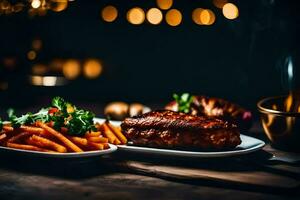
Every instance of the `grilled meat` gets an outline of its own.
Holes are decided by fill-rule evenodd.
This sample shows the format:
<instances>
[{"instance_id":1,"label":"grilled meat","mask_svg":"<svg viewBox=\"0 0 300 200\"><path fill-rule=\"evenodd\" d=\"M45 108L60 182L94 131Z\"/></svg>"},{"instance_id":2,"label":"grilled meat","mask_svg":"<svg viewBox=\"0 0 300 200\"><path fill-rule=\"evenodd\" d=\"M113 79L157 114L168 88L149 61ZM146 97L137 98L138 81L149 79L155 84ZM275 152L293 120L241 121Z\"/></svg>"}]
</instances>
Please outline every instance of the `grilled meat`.
<instances>
[{"instance_id":1,"label":"grilled meat","mask_svg":"<svg viewBox=\"0 0 300 200\"><path fill-rule=\"evenodd\" d=\"M225 100L224 99L204 96L193 96L192 102L190 107L189 114L200 116L206 116L215 117L226 120L226 121L230 121L237 124L240 130L245 131L243 130L248 130L252 124L252 116L251 112L245 109L238 105ZM166 105L165 108L167 110L178 111L178 105L176 101L172 101Z\"/></svg>"},{"instance_id":2,"label":"grilled meat","mask_svg":"<svg viewBox=\"0 0 300 200\"><path fill-rule=\"evenodd\" d=\"M210 118L205 116L197 116L171 111L153 111L145 114L125 119L121 125L123 133L136 145L159 147L187 147L210 148L216 149L233 148L241 143L237 126L226 121L214 118Z\"/></svg>"}]
</instances>

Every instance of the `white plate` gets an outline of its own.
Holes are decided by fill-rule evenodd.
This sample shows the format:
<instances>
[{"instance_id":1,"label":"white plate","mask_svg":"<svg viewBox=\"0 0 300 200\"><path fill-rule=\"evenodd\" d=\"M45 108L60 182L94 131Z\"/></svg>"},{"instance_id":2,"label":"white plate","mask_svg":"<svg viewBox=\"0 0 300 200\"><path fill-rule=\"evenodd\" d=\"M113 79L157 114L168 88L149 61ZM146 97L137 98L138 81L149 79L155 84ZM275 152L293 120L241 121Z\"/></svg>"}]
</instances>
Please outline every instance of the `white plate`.
<instances>
[{"instance_id":1,"label":"white plate","mask_svg":"<svg viewBox=\"0 0 300 200\"><path fill-rule=\"evenodd\" d=\"M110 144L109 143L110 148L108 149L103 150L89 151L77 153L54 153L42 152L27 150L18 149L0 146L0 152L15 153L22 154L28 156L42 157L49 158L74 158L93 157L100 156L104 155L109 154L117 150L117 146Z\"/></svg>"},{"instance_id":2,"label":"white plate","mask_svg":"<svg viewBox=\"0 0 300 200\"><path fill-rule=\"evenodd\" d=\"M251 153L252 152L257 151L263 148L265 144L265 142L256 138L248 136L242 134L240 135L242 142L242 143L234 149L233 150L223 151L212 151L208 152L198 151L190 151L182 150L164 149L156 148L144 147L134 146L122 145L118 145L118 149L130 152L143 153L162 155L178 156L191 157L200 157L204 158L215 157L225 157L234 156ZM119 121L112 121L110 122L114 125L119 126L121 122ZM101 123L105 121L104 119L96 118L95 121Z\"/></svg>"},{"instance_id":3,"label":"white plate","mask_svg":"<svg viewBox=\"0 0 300 200\"><path fill-rule=\"evenodd\" d=\"M122 145L118 145L118 149L121 150L140 153L154 154L163 155L175 156L194 157L200 157L204 158L217 157L224 157L235 156L245 154L246 154L262 149L265 144L263 141L252 137L241 134L241 137L242 143L234 149L233 150L223 151L212 151L208 152L198 151L192 151L180 150L166 149L152 148L146 147L132 146Z\"/></svg>"}]
</instances>

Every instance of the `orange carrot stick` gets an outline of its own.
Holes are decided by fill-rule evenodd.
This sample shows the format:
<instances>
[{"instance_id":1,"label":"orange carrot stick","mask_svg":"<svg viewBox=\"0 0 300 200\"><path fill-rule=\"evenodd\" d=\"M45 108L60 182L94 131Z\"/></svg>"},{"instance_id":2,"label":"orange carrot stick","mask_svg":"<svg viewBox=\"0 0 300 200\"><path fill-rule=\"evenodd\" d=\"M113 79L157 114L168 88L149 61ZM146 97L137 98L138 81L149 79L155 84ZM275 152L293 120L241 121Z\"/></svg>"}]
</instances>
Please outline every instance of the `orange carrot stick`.
<instances>
[{"instance_id":1,"label":"orange carrot stick","mask_svg":"<svg viewBox=\"0 0 300 200\"><path fill-rule=\"evenodd\" d=\"M75 152L83 152L83 150L76 145L67 138L62 134L54 129L46 125L46 124L39 121L38 123L37 121L37 125L42 128L44 129L48 132L54 136L63 143L70 149L74 151Z\"/></svg>"},{"instance_id":2,"label":"orange carrot stick","mask_svg":"<svg viewBox=\"0 0 300 200\"><path fill-rule=\"evenodd\" d=\"M108 138L102 137L88 137L87 140L91 142L102 143L108 143Z\"/></svg>"},{"instance_id":3,"label":"orange carrot stick","mask_svg":"<svg viewBox=\"0 0 300 200\"><path fill-rule=\"evenodd\" d=\"M46 138L41 137L36 135L32 135L28 140L29 144L30 144L43 148L51 149L58 152L63 153L67 152L67 149L63 146Z\"/></svg>"},{"instance_id":4,"label":"orange carrot stick","mask_svg":"<svg viewBox=\"0 0 300 200\"><path fill-rule=\"evenodd\" d=\"M49 152L53 152L53 151L45 149L31 145L27 145L23 144L12 143L8 142L7 145L7 147L18 149L29 150L36 151Z\"/></svg>"},{"instance_id":5,"label":"orange carrot stick","mask_svg":"<svg viewBox=\"0 0 300 200\"><path fill-rule=\"evenodd\" d=\"M126 144L127 143L127 139L119 129L114 126L110 123L109 122L105 122L107 125L116 136L122 143L122 144Z\"/></svg>"}]
</instances>

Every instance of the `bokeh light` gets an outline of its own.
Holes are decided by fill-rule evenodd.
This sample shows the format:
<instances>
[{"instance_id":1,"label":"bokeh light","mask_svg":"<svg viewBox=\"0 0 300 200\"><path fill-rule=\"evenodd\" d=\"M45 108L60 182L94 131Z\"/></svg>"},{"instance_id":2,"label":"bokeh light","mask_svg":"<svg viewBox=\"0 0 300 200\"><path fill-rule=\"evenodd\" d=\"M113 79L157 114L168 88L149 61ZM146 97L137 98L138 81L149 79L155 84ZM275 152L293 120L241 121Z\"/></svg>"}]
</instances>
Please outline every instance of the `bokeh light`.
<instances>
[{"instance_id":1,"label":"bokeh light","mask_svg":"<svg viewBox=\"0 0 300 200\"><path fill-rule=\"evenodd\" d=\"M145 14L143 10L144 9L138 8L140 7L136 7L131 9L127 12L127 19L131 24L138 25L143 23L145 19Z\"/></svg>"},{"instance_id":2,"label":"bokeh light","mask_svg":"<svg viewBox=\"0 0 300 200\"><path fill-rule=\"evenodd\" d=\"M40 7L41 5L41 1L39 0L32 0L31 4L32 8L36 9Z\"/></svg>"},{"instance_id":3,"label":"bokeh light","mask_svg":"<svg viewBox=\"0 0 300 200\"><path fill-rule=\"evenodd\" d=\"M201 19L202 24L206 25L210 25L214 23L215 21L215 17L214 13L210 10L208 9L206 9L202 11L200 17L200 21Z\"/></svg>"},{"instance_id":4,"label":"bokeh light","mask_svg":"<svg viewBox=\"0 0 300 200\"><path fill-rule=\"evenodd\" d=\"M64 77L52 76L44 76L32 75L34 76L30 76L30 81L32 85L39 86L61 86L66 84L67 82L67 81Z\"/></svg>"},{"instance_id":5,"label":"bokeh light","mask_svg":"<svg viewBox=\"0 0 300 200\"><path fill-rule=\"evenodd\" d=\"M27 53L27 58L30 60L34 60L36 57L37 56L35 51L32 50Z\"/></svg>"},{"instance_id":6,"label":"bokeh light","mask_svg":"<svg viewBox=\"0 0 300 200\"><path fill-rule=\"evenodd\" d=\"M66 9L68 5L68 0L51 0L50 3L50 9L55 12L60 12Z\"/></svg>"},{"instance_id":7,"label":"bokeh light","mask_svg":"<svg viewBox=\"0 0 300 200\"><path fill-rule=\"evenodd\" d=\"M192 14L192 18L195 23L199 25L210 25L214 23L215 21L215 15L210 9L206 9L198 8L194 10Z\"/></svg>"},{"instance_id":8,"label":"bokeh light","mask_svg":"<svg viewBox=\"0 0 300 200\"><path fill-rule=\"evenodd\" d=\"M228 3L228 0L213 0L213 4L218 8L222 9L225 4Z\"/></svg>"},{"instance_id":9,"label":"bokeh light","mask_svg":"<svg viewBox=\"0 0 300 200\"><path fill-rule=\"evenodd\" d=\"M209 9L196 8L193 12L192 17L193 20L196 24L201 25L211 25L216 21L216 17L214 13Z\"/></svg>"},{"instance_id":10,"label":"bokeh light","mask_svg":"<svg viewBox=\"0 0 300 200\"><path fill-rule=\"evenodd\" d=\"M156 3L157 1L157 6L160 8L164 10L170 9L173 4L173 0L157 0Z\"/></svg>"},{"instance_id":11,"label":"bokeh light","mask_svg":"<svg viewBox=\"0 0 300 200\"><path fill-rule=\"evenodd\" d=\"M100 61L96 59L89 59L86 61L85 62L83 66L83 72L84 76L90 79L94 79L96 78L102 73L103 69L102 65Z\"/></svg>"},{"instance_id":12,"label":"bokeh light","mask_svg":"<svg viewBox=\"0 0 300 200\"><path fill-rule=\"evenodd\" d=\"M181 23L182 19L182 15L180 11L176 9L173 9L169 10L166 14L166 22L171 26L177 26Z\"/></svg>"},{"instance_id":13,"label":"bokeh light","mask_svg":"<svg viewBox=\"0 0 300 200\"><path fill-rule=\"evenodd\" d=\"M162 13L159 9L155 8L150 8L152 9L149 9L146 15L147 19L149 22L150 23L156 25L160 23L162 21L163 17Z\"/></svg>"},{"instance_id":14,"label":"bokeh light","mask_svg":"<svg viewBox=\"0 0 300 200\"><path fill-rule=\"evenodd\" d=\"M70 59L68 60L63 64L62 71L64 76L68 79L73 80L77 78L80 74L81 70L80 62L74 59Z\"/></svg>"},{"instance_id":15,"label":"bokeh light","mask_svg":"<svg viewBox=\"0 0 300 200\"><path fill-rule=\"evenodd\" d=\"M223 11L223 15L228 19L234 19L238 17L239 15L239 11L237 7L237 6L232 3L228 3L224 5L222 11Z\"/></svg>"},{"instance_id":16,"label":"bokeh light","mask_svg":"<svg viewBox=\"0 0 300 200\"><path fill-rule=\"evenodd\" d=\"M201 18L200 20L201 12L205 9L200 8L196 8L192 13L192 18L195 23L199 25L202 25Z\"/></svg>"},{"instance_id":17,"label":"bokeh light","mask_svg":"<svg viewBox=\"0 0 300 200\"><path fill-rule=\"evenodd\" d=\"M109 5L109 6L104 7L102 10L101 14L104 21L109 22L113 22L115 19L116 21L116 19L118 15L118 9L117 11L116 7L112 6Z\"/></svg>"}]
</instances>

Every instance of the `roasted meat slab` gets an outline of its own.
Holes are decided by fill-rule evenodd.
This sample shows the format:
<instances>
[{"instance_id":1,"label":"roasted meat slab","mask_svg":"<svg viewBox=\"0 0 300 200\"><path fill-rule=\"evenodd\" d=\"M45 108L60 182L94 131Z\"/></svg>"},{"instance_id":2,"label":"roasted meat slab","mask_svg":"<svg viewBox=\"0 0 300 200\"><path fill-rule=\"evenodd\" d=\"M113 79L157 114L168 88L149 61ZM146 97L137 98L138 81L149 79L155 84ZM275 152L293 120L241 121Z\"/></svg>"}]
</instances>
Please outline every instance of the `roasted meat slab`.
<instances>
[{"instance_id":1,"label":"roasted meat slab","mask_svg":"<svg viewBox=\"0 0 300 200\"><path fill-rule=\"evenodd\" d=\"M154 111L130 118L127 118L122 122L121 127L124 134L136 145L156 147L196 147L210 149L222 149L233 148L241 143L240 136L237 126L224 120L202 116L197 116L171 111Z\"/></svg>"},{"instance_id":2,"label":"roasted meat slab","mask_svg":"<svg viewBox=\"0 0 300 200\"><path fill-rule=\"evenodd\" d=\"M251 112L242 107L238 105L220 98L209 97L205 96L192 96L192 100L189 111L189 114L200 116L204 116L215 117L236 123L240 130L247 130L251 127L253 118ZM165 110L178 111L178 104L176 101L172 101L165 106Z\"/></svg>"}]
</instances>

